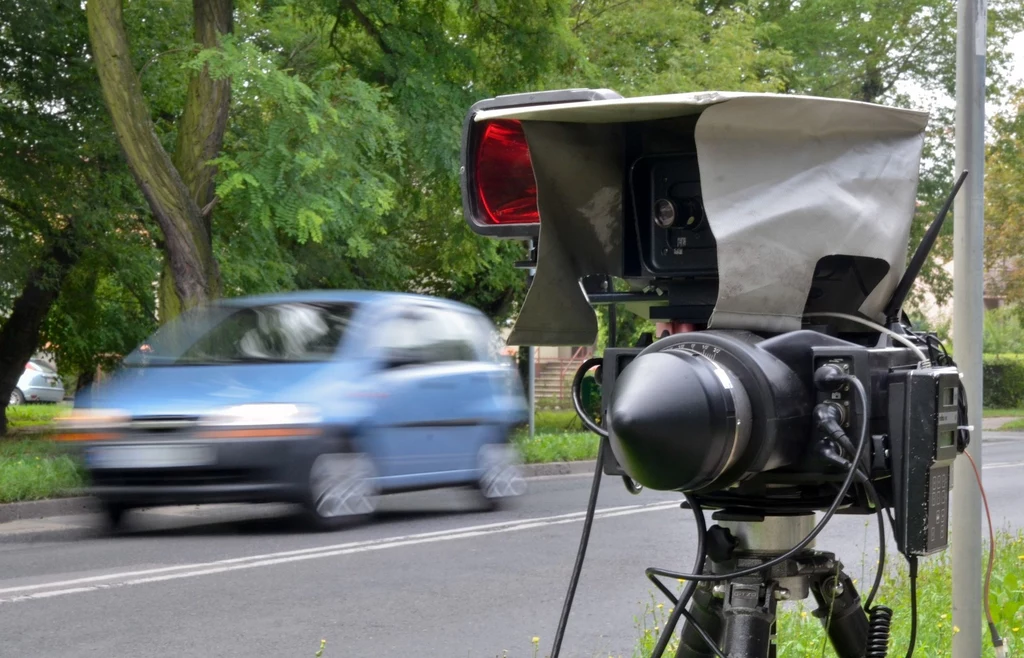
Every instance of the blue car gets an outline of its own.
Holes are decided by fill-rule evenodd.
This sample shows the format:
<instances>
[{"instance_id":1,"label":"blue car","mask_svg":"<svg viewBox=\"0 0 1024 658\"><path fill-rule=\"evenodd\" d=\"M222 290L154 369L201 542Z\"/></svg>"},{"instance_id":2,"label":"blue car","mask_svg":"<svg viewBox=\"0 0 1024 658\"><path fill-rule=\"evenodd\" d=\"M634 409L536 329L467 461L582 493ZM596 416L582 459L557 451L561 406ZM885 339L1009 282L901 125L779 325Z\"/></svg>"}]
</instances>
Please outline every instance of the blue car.
<instances>
[{"instance_id":1,"label":"blue car","mask_svg":"<svg viewBox=\"0 0 1024 658\"><path fill-rule=\"evenodd\" d=\"M517 372L501 355L501 341L490 319L471 307L442 299L394 293L324 291L229 299L192 311L168 323L123 360L122 366L110 379L78 396L62 438L75 442L89 475L88 491L99 500L109 522L116 527L129 509L146 506L234 502L288 502L301 504L309 520L321 528L335 528L348 519L372 514L382 494L445 487L475 487L491 506L525 491L510 433L527 420L528 408Z\"/></svg>"}]
</instances>

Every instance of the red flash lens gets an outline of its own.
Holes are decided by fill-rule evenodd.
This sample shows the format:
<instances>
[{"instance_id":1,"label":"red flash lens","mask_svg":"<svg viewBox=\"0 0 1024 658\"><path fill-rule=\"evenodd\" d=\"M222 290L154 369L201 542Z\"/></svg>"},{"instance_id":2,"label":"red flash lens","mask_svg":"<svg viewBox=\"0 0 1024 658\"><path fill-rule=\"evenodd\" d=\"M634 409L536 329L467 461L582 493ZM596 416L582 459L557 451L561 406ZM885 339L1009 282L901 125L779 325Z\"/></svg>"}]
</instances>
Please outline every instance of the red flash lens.
<instances>
[{"instance_id":1,"label":"red flash lens","mask_svg":"<svg viewBox=\"0 0 1024 658\"><path fill-rule=\"evenodd\" d=\"M495 120L486 124L477 149L475 168L477 194L486 222L494 224L518 224L539 223L540 219L537 203L537 189L529 149L521 123L513 120Z\"/></svg>"}]
</instances>

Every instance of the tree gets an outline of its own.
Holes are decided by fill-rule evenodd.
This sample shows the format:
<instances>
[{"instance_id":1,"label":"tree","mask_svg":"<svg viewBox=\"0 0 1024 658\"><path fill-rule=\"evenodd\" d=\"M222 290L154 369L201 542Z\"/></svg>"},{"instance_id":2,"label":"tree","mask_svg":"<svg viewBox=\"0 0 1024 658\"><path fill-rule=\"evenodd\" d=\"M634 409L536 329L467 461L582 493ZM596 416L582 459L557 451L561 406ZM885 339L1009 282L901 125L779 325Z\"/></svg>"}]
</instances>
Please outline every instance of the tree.
<instances>
[{"instance_id":1,"label":"tree","mask_svg":"<svg viewBox=\"0 0 1024 658\"><path fill-rule=\"evenodd\" d=\"M1024 253L1024 90L1018 90L1007 111L993 118L992 126L995 138L989 146L986 159L985 198L985 251L986 267L990 275L988 283L994 293L1004 295L1012 302L1024 302L1024 270L1021 266L1021 257Z\"/></svg>"},{"instance_id":2,"label":"tree","mask_svg":"<svg viewBox=\"0 0 1024 658\"><path fill-rule=\"evenodd\" d=\"M214 79L205 67L192 72L178 123L176 146L172 158L160 141L132 58L124 22L122 0L88 0L86 8L91 46L105 101L128 165L160 228L167 266L161 288L161 315L166 319L220 294L221 280L212 245L211 216L214 205L214 179L216 172L210 161L220 153L230 107L230 79ZM232 0L193 0L194 41L199 48L216 48L220 38L233 30Z\"/></svg>"},{"instance_id":3,"label":"tree","mask_svg":"<svg viewBox=\"0 0 1024 658\"><path fill-rule=\"evenodd\" d=\"M10 395L27 362L37 350L49 314L84 257L97 258L119 241L119 232L134 225L139 200L122 170L117 144L109 137L110 129L87 49L86 24L76 4L67 0L52 0L43 12L35 5L17 2L0 4L0 250L3 266L0 270L0 436L6 429L5 411Z\"/></svg>"}]
</instances>

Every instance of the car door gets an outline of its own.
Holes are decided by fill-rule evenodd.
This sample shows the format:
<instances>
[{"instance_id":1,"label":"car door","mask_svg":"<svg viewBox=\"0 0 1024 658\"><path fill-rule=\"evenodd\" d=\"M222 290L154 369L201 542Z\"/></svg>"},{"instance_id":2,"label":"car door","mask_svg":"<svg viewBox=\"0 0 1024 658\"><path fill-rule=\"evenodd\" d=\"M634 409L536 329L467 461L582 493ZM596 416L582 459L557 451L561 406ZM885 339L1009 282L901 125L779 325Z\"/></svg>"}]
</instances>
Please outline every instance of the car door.
<instances>
[{"instance_id":1,"label":"car door","mask_svg":"<svg viewBox=\"0 0 1024 658\"><path fill-rule=\"evenodd\" d=\"M438 343L435 348L437 365L431 385L448 392L444 403L449 421L435 433L432 444L436 451L440 470L449 473L449 479L470 478L476 466L477 454L486 426L485 416L490 395L487 364L483 361L476 340L473 318L467 311L449 307L438 307L427 310L437 331Z\"/></svg>"},{"instance_id":2,"label":"car door","mask_svg":"<svg viewBox=\"0 0 1024 658\"><path fill-rule=\"evenodd\" d=\"M373 342L374 359L378 363L375 388L380 394L380 402L369 438L369 448L377 459L383 486L387 488L413 488L438 483L438 473L445 470L445 463L437 442L445 440L445 430L453 424L455 383L447 376L441 346L444 334L443 319L431 313L430 309L408 305L389 313L380 324Z\"/></svg>"}]
</instances>

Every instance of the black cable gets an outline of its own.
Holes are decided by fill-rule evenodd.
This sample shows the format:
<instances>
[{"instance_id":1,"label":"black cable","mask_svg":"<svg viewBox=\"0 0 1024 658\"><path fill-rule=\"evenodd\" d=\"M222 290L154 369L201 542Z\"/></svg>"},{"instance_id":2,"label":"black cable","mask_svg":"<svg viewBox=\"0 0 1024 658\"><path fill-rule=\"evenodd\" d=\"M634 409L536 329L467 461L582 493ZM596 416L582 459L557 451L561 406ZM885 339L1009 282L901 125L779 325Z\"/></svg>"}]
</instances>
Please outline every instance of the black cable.
<instances>
[{"instance_id":1,"label":"black cable","mask_svg":"<svg viewBox=\"0 0 1024 658\"><path fill-rule=\"evenodd\" d=\"M584 426L591 431L603 438L608 438L609 434L607 430L596 424L589 416L584 409L582 403L582 381L588 371L596 366L603 365L603 358L595 357L586 360L581 364L574 377L571 389L571 396L575 410ZM597 463L601 464L601 459L599 455Z\"/></svg>"},{"instance_id":2,"label":"black cable","mask_svg":"<svg viewBox=\"0 0 1024 658\"><path fill-rule=\"evenodd\" d=\"M661 634L652 654L651 658L661 658L666 648L681 615L685 613L685 609L697 586L696 581L687 581L678 599L673 601L674 605L672 613ZM702 573L706 558L706 537L707 529L702 507L699 502L688 494L684 493L687 502L693 512L698 534L697 551L694 569L695 573ZM690 621L702 636L707 635L696 621ZM652 574L647 573L649 579L660 587L660 583ZM713 650L717 648L712 641L709 645ZM671 595L670 600L675 599Z\"/></svg>"},{"instance_id":3,"label":"black cable","mask_svg":"<svg viewBox=\"0 0 1024 658\"><path fill-rule=\"evenodd\" d=\"M593 481L586 511L582 533L573 570L556 633L550 658L557 658L559 654L567 624L568 618L580 577L595 513L602 472L603 453L606 444L602 441L599 448Z\"/></svg>"},{"instance_id":4,"label":"black cable","mask_svg":"<svg viewBox=\"0 0 1024 658\"><path fill-rule=\"evenodd\" d=\"M872 483L866 479L863 483L873 503L876 507L876 511L879 534L879 560L877 565L873 583L865 602L864 607L865 611L870 614L872 605L880 587L882 580L885 566L886 554L886 545L885 522L880 499L876 490Z\"/></svg>"},{"instance_id":5,"label":"black cable","mask_svg":"<svg viewBox=\"0 0 1024 658\"><path fill-rule=\"evenodd\" d=\"M695 629L715 655L719 658L728 658L717 645L714 639L700 625L690 612L684 608L682 614L690 625Z\"/></svg>"},{"instance_id":6,"label":"black cable","mask_svg":"<svg viewBox=\"0 0 1024 658\"><path fill-rule=\"evenodd\" d=\"M907 556L909 568L911 607L911 626L909 644L906 658L912 658L915 649L918 623L917 586L918 564L916 556Z\"/></svg>"},{"instance_id":7,"label":"black cable","mask_svg":"<svg viewBox=\"0 0 1024 658\"><path fill-rule=\"evenodd\" d=\"M783 554L759 565L723 574L689 574L651 568L652 573L670 578L679 578L704 582L714 582L735 579L763 571L788 560L801 551L817 537L834 515L844 500L856 475L861 472L854 465L859 464L867 442L868 424L867 411L867 395L862 383L855 376L844 376L843 380L851 384L860 397L862 411L859 438L848 472L835 498L820 520L808 534L790 550Z\"/></svg>"}]
</instances>

